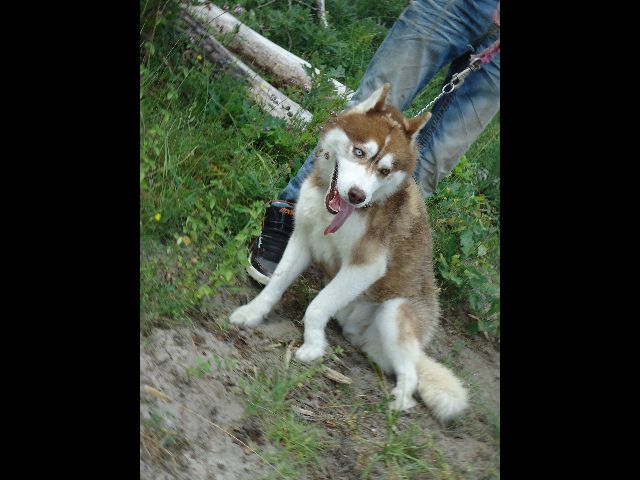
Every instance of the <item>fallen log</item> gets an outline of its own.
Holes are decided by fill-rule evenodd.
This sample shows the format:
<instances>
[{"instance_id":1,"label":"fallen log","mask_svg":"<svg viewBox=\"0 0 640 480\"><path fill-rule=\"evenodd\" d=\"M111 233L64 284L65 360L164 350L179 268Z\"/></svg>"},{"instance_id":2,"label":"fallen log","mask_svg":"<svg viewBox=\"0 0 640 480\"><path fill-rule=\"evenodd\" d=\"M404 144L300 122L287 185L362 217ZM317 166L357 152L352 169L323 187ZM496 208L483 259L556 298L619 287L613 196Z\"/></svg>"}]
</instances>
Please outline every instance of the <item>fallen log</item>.
<instances>
[{"instance_id":1,"label":"fallen log","mask_svg":"<svg viewBox=\"0 0 640 480\"><path fill-rule=\"evenodd\" d=\"M231 33L235 34L229 45L229 49L241 57L254 63L264 69L272 73L282 81L303 86L307 90L311 90L312 80L305 70L305 67L313 69L316 73L321 73L317 70L311 64L269 40L245 25L229 13L213 4L209 3L204 5L186 7L187 11L195 18L201 20L205 27L212 26L218 33ZM344 85L336 80L332 79L336 93L345 95L348 100L354 93Z\"/></svg>"},{"instance_id":2,"label":"fallen log","mask_svg":"<svg viewBox=\"0 0 640 480\"><path fill-rule=\"evenodd\" d=\"M248 82L248 91L259 106L267 113L277 118L282 118L290 124L296 122L309 123L312 119L312 114L278 90L235 56L218 41L194 18L184 11L181 16L191 40L203 50L203 55L209 60L227 69L231 74Z\"/></svg>"}]
</instances>

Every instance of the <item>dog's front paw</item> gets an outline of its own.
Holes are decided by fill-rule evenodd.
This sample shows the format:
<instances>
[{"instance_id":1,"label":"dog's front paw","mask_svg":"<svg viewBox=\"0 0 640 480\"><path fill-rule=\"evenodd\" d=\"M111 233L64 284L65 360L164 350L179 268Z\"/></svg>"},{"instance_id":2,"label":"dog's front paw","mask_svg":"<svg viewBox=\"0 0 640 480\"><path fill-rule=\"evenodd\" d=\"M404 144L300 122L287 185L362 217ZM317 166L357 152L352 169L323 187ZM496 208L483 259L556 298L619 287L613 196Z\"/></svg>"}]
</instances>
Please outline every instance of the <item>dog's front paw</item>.
<instances>
[{"instance_id":1,"label":"dog's front paw","mask_svg":"<svg viewBox=\"0 0 640 480\"><path fill-rule=\"evenodd\" d=\"M251 304L247 304L236 309L230 316L230 322L238 326L245 327L254 327L260 324L264 320L264 315L257 311L255 307Z\"/></svg>"},{"instance_id":2,"label":"dog's front paw","mask_svg":"<svg viewBox=\"0 0 640 480\"><path fill-rule=\"evenodd\" d=\"M325 352L326 348L326 343L313 343L305 342L296 352L295 356L299 361L307 363L312 362L323 356Z\"/></svg>"}]
</instances>

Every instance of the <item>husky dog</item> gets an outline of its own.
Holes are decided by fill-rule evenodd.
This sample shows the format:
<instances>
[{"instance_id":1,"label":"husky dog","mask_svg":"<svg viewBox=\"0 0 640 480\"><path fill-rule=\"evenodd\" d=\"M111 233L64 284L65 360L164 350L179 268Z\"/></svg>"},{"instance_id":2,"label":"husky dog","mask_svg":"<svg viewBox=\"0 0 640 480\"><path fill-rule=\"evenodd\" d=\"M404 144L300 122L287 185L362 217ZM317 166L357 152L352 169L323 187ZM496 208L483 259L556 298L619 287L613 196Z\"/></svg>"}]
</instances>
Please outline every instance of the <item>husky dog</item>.
<instances>
[{"instance_id":1,"label":"husky dog","mask_svg":"<svg viewBox=\"0 0 640 480\"><path fill-rule=\"evenodd\" d=\"M391 408L404 411L416 405L413 395L416 390L438 419L445 422L460 413L467 406L467 391L451 371L425 354L423 347L432 337L440 312L432 265L432 247L424 201L412 176L416 165L417 136L431 114L408 119L396 108L385 103L390 84L385 84L364 101L329 121L320 139L313 171L303 184L295 211L295 227L283 255L268 284L254 300L234 311L230 318L231 323L247 327L257 326L276 304L290 284L313 262L322 268L330 280L307 308L304 318L304 344L296 351L296 358L306 363L321 358L327 347L325 327L331 316L340 323L345 337L355 346L360 348L387 373L395 374L397 379Z\"/></svg>"}]
</instances>

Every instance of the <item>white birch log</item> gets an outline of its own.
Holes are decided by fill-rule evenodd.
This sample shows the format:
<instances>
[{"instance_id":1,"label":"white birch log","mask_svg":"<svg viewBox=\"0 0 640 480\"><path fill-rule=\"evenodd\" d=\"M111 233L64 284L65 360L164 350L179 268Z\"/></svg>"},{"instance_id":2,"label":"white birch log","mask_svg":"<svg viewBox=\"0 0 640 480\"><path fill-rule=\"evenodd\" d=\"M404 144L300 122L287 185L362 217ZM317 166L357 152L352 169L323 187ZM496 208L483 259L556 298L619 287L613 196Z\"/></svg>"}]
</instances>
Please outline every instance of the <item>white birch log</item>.
<instances>
[{"instance_id":1,"label":"white birch log","mask_svg":"<svg viewBox=\"0 0 640 480\"><path fill-rule=\"evenodd\" d=\"M282 81L303 86L307 91L311 88L312 80L305 70L305 67L310 68L319 73L318 69L313 68L311 64L269 40L245 25L229 13L210 3L203 5L186 7L187 11L194 17L200 19L204 27L212 27L214 33L237 33L229 44L229 49L244 59L251 62L272 73ZM336 80L332 79L336 93L349 99L354 93L344 85Z\"/></svg>"},{"instance_id":2,"label":"white birch log","mask_svg":"<svg viewBox=\"0 0 640 480\"><path fill-rule=\"evenodd\" d=\"M284 119L289 123L297 121L308 124L312 119L312 114L275 88L228 50L219 42L195 19L184 11L181 16L185 23L187 31L193 42L201 47L206 58L226 68L236 77L244 79L248 82L248 91L259 106L266 112L275 117Z\"/></svg>"},{"instance_id":3,"label":"white birch log","mask_svg":"<svg viewBox=\"0 0 640 480\"><path fill-rule=\"evenodd\" d=\"M324 29L328 28L328 23L326 18L325 1L326 0L316 0L316 3L317 11L320 23Z\"/></svg>"}]
</instances>

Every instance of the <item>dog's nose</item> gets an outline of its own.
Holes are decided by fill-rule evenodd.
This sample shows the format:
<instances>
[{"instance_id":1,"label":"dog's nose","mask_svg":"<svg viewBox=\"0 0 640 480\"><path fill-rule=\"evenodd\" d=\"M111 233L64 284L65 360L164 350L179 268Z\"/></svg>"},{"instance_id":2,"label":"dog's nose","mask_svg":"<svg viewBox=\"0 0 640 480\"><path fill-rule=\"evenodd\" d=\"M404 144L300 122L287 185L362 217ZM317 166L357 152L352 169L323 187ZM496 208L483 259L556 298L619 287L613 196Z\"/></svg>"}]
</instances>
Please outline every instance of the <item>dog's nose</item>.
<instances>
[{"instance_id":1,"label":"dog's nose","mask_svg":"<svg viewBox=\"0 0 640 480\"><path fill-rule=\"evenodd\" d=\"M348 192L349 201L353 204L358 204L362 203L365 199L366 195L364 191L357 187L352 187Z\"/></svg>"}]
</instances>

